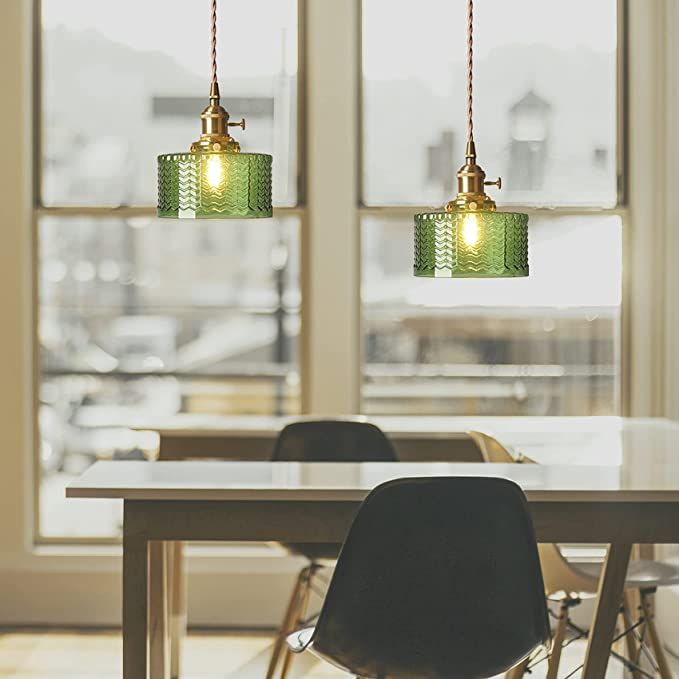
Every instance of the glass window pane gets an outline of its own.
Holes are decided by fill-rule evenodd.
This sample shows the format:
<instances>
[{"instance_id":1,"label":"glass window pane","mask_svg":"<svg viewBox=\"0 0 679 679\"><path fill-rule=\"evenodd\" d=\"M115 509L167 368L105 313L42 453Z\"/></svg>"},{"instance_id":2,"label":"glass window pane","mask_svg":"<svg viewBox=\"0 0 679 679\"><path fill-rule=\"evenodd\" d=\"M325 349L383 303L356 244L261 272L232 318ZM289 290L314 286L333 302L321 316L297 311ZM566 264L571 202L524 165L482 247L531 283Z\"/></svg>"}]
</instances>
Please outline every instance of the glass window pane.
<instances>
[{"instance_id":1,"label":"glass window pane","mask_svg":"<svg viewBox=\"0 0 679 679\"><path fill-rule=\"evenodd\" d=\"M110 3L87 0L42 0L43 100L42 198L45 205L156 205L156 156L161 153L185 152L200 133L200 113L207 104L210 74L209 45L209 3L120 0ZM296 175L297 4L295 0L251 0L238 6L237 23L241 30L230 30L226 4L220 13L219 73L223 102L235 120L246 117L247 129L234 132L244 151L274 154L274 203L282 207L297 204Z\"/></svg>"},{"instance_id":2,"label":"glass window pane","mask_svg":"<svg viewBox=\"0 0 679 679\"><path fill-rule=\"evenodd\" d=\"M146 416L170 415L180 412L235 414L292 414L300 412L298 349L300 318L298 219L272 219L265 228L253 228L251 221L186 221L145 219L47 217L40 218L40 274L39 335L41 355L40 424L42 474L41 495L41 532L42 536L116 536L120 525L117 506L98 505L85 514L72 515L63 493L64 485L96 459L143 459L154 454L158 440L145 434L132 432L125 426Z\"/></svg>"},{"instance_id":3,"label":"glass window pane","mask_svg":"<svg viewBox=\"0 0 679 679\"><path fill-rule=\"evenodd\" d=\"M475 31L474 128L480 162L492 180L501 174L504 188L494 194L503 204L573 205L613 206L617 201L616 142L616 0L574 0L570 2L518 0L511 2L488 2L475 4ZM369 205L441 205L453 195L456 170L463 164L466 129L466 36L465 3L422 0L415 9L407 0L364 0L363 9L364 201Z\"/></svg>"},{"instance_id":4,"label":"glass window pane","mask_svg":"<svg viewBox=\"0 0 679 679\"><path fill-rule=\"evenodd\" d=\"M419 279L412 277L412 221L369 216L363 219L363 284L364 331L363 410L371 414L527 415L602 415L618 413L622 240L621 219L611 216L530 218L530 277L519 279Z\"/></svg>"}]
</instances>

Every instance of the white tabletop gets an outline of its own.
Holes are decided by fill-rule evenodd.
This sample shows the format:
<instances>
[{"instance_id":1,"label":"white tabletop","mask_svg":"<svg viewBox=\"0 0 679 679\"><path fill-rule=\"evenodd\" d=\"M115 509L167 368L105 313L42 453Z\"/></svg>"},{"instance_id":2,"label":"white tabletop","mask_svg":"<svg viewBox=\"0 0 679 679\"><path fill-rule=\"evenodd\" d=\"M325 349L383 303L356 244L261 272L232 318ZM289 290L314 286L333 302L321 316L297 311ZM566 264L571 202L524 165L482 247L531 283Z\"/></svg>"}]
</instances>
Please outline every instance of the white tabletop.
<instances>
[{"instance_id":1,"label":"white tabletop","mask_svg":"<svg viewBox=\"0 0 679 679\"><path fill-rule=\"evenodd\" d=\"M679 502L679 460L647 474L634 474L624 465L567 465L432 463L306 463L284 462L98 462L67 487L66 496L73 498L121 498L131 500L184 500L313 501L361 501L372 488L393 478L432 476L497 476L511 479L520 485L531 501L618 501L647 502L664 501Z\"/></svg>"}]
</instances>

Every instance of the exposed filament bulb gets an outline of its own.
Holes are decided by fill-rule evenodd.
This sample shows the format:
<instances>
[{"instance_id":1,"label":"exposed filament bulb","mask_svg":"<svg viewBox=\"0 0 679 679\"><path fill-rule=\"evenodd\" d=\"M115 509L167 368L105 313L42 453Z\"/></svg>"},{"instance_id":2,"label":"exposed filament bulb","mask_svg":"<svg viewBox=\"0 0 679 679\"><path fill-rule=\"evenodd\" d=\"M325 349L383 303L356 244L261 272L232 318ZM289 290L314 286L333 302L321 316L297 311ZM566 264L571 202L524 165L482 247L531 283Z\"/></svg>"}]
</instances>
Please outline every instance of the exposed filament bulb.
<instances>
[{"instance_id":1,"label":"exposed filament bulb","mask_svg":"<svg viewBox=\"0 0 679 679\"><path fill-rule=\"evenodd\" d=\"M222 159L218 154L208 156L206 167L205 174L208 185L212 188L218 188L223 183L225 174L225 168Z\"/></svg>"},{"instance_id":2,"label":"exposed filament bulb","mask_svg":"<svg viewBox=\"0 0 679 679\"><path fill-rule=\"evenodd\" d=\"M473 247L479 242L479 226L478 217L476 214L470 213L463 218L462 229L462 237L464 242L467 247Z\"/></svg>"}]
</instances>

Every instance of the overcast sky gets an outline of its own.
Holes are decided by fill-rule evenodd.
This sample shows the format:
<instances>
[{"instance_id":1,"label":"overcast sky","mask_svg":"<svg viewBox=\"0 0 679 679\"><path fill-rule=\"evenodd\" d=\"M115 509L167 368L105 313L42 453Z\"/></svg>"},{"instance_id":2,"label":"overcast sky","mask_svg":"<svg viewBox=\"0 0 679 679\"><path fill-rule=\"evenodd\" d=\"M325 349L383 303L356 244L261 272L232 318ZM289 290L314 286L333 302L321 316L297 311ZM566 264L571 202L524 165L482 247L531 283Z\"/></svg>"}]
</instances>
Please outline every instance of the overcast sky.
<instances>
[{"instance_id":1,"label":"overcast sky","mask_svg":"<svg viewBox=\"0 0 679 679\"><path fill-rule=\"evenodd\" d=\"M67 0L42 0L43 27L52 28L61 25L78 30L95 29L111 40L139 50L156 50L172 56L190 71L209 77L210 60L210 0ZM292 0L219 0L219 64L221 72L246 77L280 73L282 46L286 42L287 71L296 70L296 2Z\"/></svg>"},{"instance_id":2,"label":"overcast sky","mask_svg":"<svg viewBox=\"0 0 679 679\"><path fill-rule=\"evenodd\" d=\"M364 65L366 77L377 79L395 79L415 77L431 83L450 78L447 69L452 61L461 62L465 57L465 0L364 0ZM95 29L112 40L140 50L157 50L171 55L188 69L203 75L209 68L209 0L42 0L44 27L51 28L61 25L74 29ZM609 52L616 46L615 0L477 0L475 53L481 58L494 48L510 45L542 44L564 49L582 47ZM243 76L269 75L280 72L282 49L286 54L286 69L290 72L296 69L296 2L292 0L249 0L242 2L221 0L219 8L220 26L220 70ZM325 0L328 4L347 0Z\"/></svg>"}]
</instances>

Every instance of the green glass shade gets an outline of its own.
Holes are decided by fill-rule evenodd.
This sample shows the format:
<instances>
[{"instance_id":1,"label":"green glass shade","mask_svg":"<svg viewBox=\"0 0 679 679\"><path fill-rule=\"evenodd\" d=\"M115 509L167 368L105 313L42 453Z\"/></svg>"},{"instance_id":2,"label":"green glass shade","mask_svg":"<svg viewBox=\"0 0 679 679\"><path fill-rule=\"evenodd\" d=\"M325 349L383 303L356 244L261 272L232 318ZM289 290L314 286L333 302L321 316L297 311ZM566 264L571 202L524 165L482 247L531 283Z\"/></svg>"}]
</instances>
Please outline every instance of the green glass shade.
<instances>
[{"instance_id":1,"label":"green glass shade","mask_svg":"<svg viewBox=\"0 0 679 679\"><path fill-rule=\"evenodd\" d=\"M414 275L420 277L452 278L457 277L479 278L524 277L529 275L528 256L528 215L519 213L486 211L466 212L447 212L424 213L415 215Z\"/></svg>"},{"instance_id":2,"label":"green glass shade","mask_svg":"<svg viewBox=\"0 0 679 679\"><path fill-rule=\"evenodd\" d=\"M198 153L163 154L158 157L158 217L191 219L200 218L263 218L272 216L271 178L272 156L264 154L230 152Z\"/></svg>"}]
</instances>

